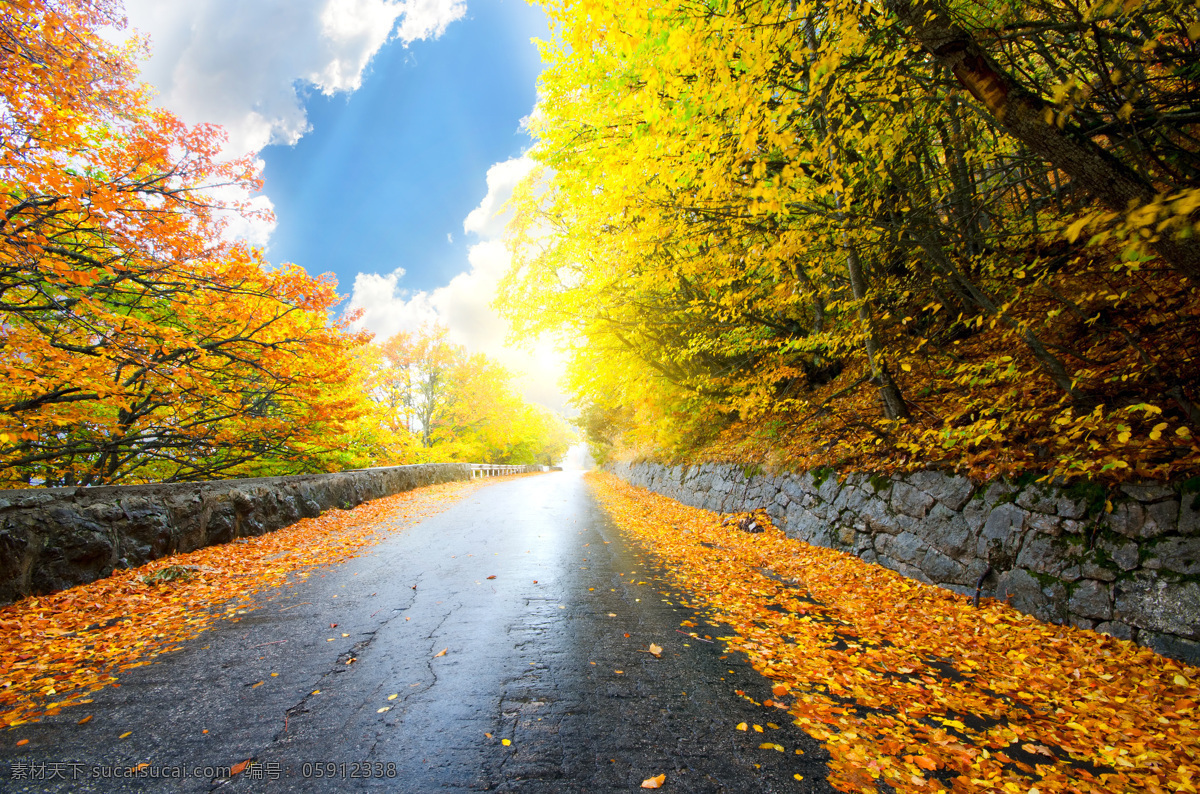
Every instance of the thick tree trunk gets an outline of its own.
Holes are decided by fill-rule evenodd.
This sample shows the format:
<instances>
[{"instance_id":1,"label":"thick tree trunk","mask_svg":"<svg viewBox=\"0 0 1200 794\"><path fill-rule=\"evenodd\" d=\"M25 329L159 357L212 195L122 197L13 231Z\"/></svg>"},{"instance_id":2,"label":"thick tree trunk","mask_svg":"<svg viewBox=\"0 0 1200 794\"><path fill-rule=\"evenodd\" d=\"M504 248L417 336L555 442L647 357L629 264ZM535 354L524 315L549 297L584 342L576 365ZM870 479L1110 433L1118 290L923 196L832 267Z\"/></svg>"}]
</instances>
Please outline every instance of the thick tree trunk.
<instances>
[{"instance_id":1,"label":"thick tree trunk","mask_svg":"<svg viewBox=\"0 0 1200 794\"><path fill-rule=\"evenodd\" d=\"M1081 132L1076 125L1069 123L1061 127L1046 121L1047 111L1054 112L1054 106L1023 88L994 62L968 32L956 24L937 0L884 0L884 7L896 15L915 40L929 52L990 112L999 125L1033 152L1070 176L1074 183L1114 211L1125 212L1131 205L1147 203L1155 198L1157 192L1149 182ZM1200 283L1200 247L1189 241L1179 241L1165 234L1152 244L1154 249L1172 268Z\"/></svg>"},{"instance_id":2,"label":"thick tree trunk","mask_svg":"<svg viewBox=\"0 0 1200 794\"><path fill-rule=\"evenodd\" d=\"M868 308L866 280L857 251L843 234L843 249L846 253L848 270L853 294L858 304L858 316L866 336L865 349L873 381L877 385L886 417L890 420L908 418L910 414L905 401L887 366L887 362L880 356L872 319Z\"/></svg>"}]
</instances>

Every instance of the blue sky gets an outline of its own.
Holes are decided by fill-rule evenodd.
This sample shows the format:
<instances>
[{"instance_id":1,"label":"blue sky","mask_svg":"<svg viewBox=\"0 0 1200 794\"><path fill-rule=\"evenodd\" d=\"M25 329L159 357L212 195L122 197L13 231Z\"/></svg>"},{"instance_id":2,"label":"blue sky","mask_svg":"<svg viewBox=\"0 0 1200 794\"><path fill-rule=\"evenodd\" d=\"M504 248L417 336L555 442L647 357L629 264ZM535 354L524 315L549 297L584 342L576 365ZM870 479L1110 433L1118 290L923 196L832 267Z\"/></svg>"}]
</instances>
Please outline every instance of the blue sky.
<instances>
[{"instance_id":1,"label":"blue sky","mask_svg":"<svg viewBox=\"0 0 1200 794\"><path fill-rule=\"evenodd\" d=\"M520 0L472 0L464 18L452 23L438 39L385 45L374 57L357 91L326 96L310 90L304 102L311 130L294 145L270 145L263 150L265 191L274 204L278 224L269 242L272 261L294 261L313 273L335 272L343 294L348 294L359 272L389 273L400 265L406 272L401 284L409 290L433 290L468 268L468 239L462 222L486 194L486 170L495 163L519 156L531 143L519 128L521 119L533 110L539 62L531 37L548 37L542 12Z\"/></svg>"},{"instance_id":2,"label":"blue sky","mask_svg":"<svg viewBox=\"0 0 1200 794\"><path fill-rule=\"evenodd\" d=\"M347 310L359 313L358 326L375 332L377 339L435 322L448 326L452 340L493 357L513 371L525 396L559 409L565 401L556 381L563 362L545 339L520 350L506 344L507 326L489 305L510 258L502 242L503 220L493 216L532 164L523 154L531 143L519 125L534 110L539 59L532 38L549 36L541 9L513 0L125 0L131 28L150 37L152 55L143 65L143 78L158 91L157 101L189 123L214 122L227 129L229 155L259 152L265 185L253 202L275 213L274 223L232 218L229 233L265 247L270 262L295 262L313 274L334 273Z\"/></svg>"}]
</instances>

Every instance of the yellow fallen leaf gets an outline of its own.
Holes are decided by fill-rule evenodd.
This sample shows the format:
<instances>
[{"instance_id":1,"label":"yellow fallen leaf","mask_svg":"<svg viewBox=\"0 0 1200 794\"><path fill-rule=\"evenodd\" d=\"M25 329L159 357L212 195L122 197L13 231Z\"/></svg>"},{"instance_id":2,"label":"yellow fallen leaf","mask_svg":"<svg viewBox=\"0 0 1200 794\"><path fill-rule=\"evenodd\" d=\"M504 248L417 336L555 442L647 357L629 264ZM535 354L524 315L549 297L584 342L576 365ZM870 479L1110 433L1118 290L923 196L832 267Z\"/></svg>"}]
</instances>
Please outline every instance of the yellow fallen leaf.
<instances>
[{"instance_id":1,"label":"yellow fallen leaf","mask_svg":"<svg viewBox=\"0 0 1200 794\"><path fill-rule=\"evenodd\" d=\"M794 779L798 780L804 780L803 776L797 773L793 775Z\"/></svg>"},{"instance_id":2,"label":"yellow fallen leaf","mask_svg":"<svg viewBox=\"0 0 1200 794\"><path fill-rule=\"evenodd\" d=\"M396 699L398 696L398 692L397 694L393 694L389 695L387 699L390 701Z\"/></svg>"},{"instance_id":3,"label":"yellow fallen leaf","mask_svg":"<svg viewBox=\"0 0 1200 794\"><path fill-rule=\"evenodd\" d=\"M769 742L765 742L759 745L759 749L772 749L782 753L784 749L781 745L774 743Z\"/></svg>"},{"instance_id":4,"label":"yellow fallen leaf","mask_svg":"<svg viewBox=\"0 0 1200 794\"><path fill-rule=\"evenodd\" d=\"M651 654L657 658L661 658L663 648L654 643L650 643L648 649L650 654Z\"/></svg>"},{"instance_id":5,"label":"yellow fallen leaf","mask_svg":"<svg viewBox=\"0 0 1200 794\"><path fill-rule=\"evenodd\" d=\"M755 731L761 733L763 732L763 728L762 726L758 724L754 724L753 727Z\"/></svg>"},{"instance_id":6,"label":"yellow fallen leaf","mask_svg":"<svg viewBox=\"0 0 1200 794\"><path fill-rule=\"evenodd\" d=\"M1187 686L1187 681L1181 674L1176 674L1173 679L1174 683L1180 686Z\"/></svg>"},{"instance_id":7,"label":"yellow fallen leaf","mask_svg":"<svg viewBox=\"0 0 1200 794\"><path fill-rule=\"evenodd\" d=\"M743 731L747 731L749 725L745 722L742 722L736 725L736 730Z\"/></svg>"},{"instance_id":8,"label":"yellow fallen leaf","mask_svg":"<svg viewBox=\"0 0 1200 794\"><path fill-rule=\"evenodd\" d=\"M378 708L377 713L382 713L386 712L390 710L389 706Z\"/></svg>"},{"instance_id":9,"label":"yellow fallen leaf","mask_svg":"<svg viewBox=\"0 0 1200 794\"><path fill-rule=\"evenodd\" d=\"M614 670L615 674L623 674L624 671L622 670Z\"/></svg>"},{"instance_id":10,"label":"yellow fallen leaf","mask_svg":"<svg viewBox=\"0 0 1200 794\"><path fill-rule=\"evenodd\" d=\"M132 733L132 731L127 731L119 736L119 739L123 739L129 737Z\"/></svg>"},{"instance_id":11,"label":"yellow fallen leaf","mask_svg":"<svg viewBox=\"0 0 1200 794\"><path fill-rule=\"evenodd\" d=\"M665 783L666 775L664 774L657 775L659 776L646 779L641 783L641 788L652 789L660 788Z\"/></svg>"},{"instance_id":12,"label":"yellow fallen leaf","mask_svg":"<svg viewBox=\"0 0 1200 794\"><path fill-rule=\"evenodd\" d=\"M277 672L273 672L269 675L271 675L271 677L277 677L279 674Z\"/></svg>"},{"instance_id":13,"label":"yellow fallen leaf","mask_svg":"<svg viewBox=\"0 0 1200 794\"><path fill-rule=\"evenodd\" d=\"M502 741L502 745L506 746L510 746L511 744L511 740L506 738L501 740Z\"/></svg>"},{"instance_id":14,"label":"yellow fallen leaf","mask_svg":"<svg viewBox=\"0 0 1200 794\"><path fill-rule=\"evenodd\" d=\"M436 658L444 656L447 652L449 648L444 648L444 649L436 654L435 654L433 658Z\"/></svg>"}]
</instances>

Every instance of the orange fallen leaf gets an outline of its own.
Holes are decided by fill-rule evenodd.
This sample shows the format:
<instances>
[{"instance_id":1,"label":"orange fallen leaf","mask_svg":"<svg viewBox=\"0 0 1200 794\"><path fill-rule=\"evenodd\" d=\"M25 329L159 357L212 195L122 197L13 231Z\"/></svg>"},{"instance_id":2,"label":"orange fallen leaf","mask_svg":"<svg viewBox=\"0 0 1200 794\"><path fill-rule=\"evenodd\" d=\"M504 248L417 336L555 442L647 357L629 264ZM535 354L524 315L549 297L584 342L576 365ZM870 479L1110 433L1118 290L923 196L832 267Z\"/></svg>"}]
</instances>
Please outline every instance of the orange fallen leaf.
<instances>
[{"instance_id":1,"label":"orange fallen leaf","mask_svg":"<svg viewBox=\"0 0 1200 794\"><path fill-rule=\"evenodd\" d=\"M236 764L231 767L230 772L233 776L239 774L245 770L249 763L249 760L245 760Z\"/></svg>"},{"instance_id":2,"label":"orange fallen leaf","mask_svg":"<svg viewBox=\"0 0 1200 794\"><path fill-rule=\"evenodd\" d=\"M21 739L16 742L16 746L22 746L28 743L30 739Z\"/></svg>"},{"instance_id":3,"label":"orange fallen leaf","mask_svg":"<svg viewBox=\"0 0 1200 794\"><path fill-rule=\"evenodd\" d=\"M656 789L661 787L665 784L666 777L665 773L651 778L645 779L641 784L641 788L652 789Z\"/></svg>"},{"instance_id":4,"label":"orange fallen leaf","mask_svg":"<svg viewBox=\"0 0 1200 794\"><path fill-rule=\"evenodd\" d=\"M496 575L490 575L486 577L489 580L493 580L497 578Z\"/></svg>"},{"instance_id":5,"label":"orange fallen leaf","mask_svg":"<svg viewBox=\"0 0 1200 794\"><path fill-rule=\"evenodd\" d=\"M772 688L772 694L776 697L782 697L786 695L789 691L789 687L783 684L775 684Z\"/></svg>"},{"instance_id":6,"label":"orange fallen leaf","mask_svg":"<svg viewBox=\"0 0 1200 794\"><path fill-rule=\"evenodd\" d=\"M119 687L117 677L213 627L224 617L236 620L256 606L255 596L284 585L291 576L306 580L314 569L347 560L389 536L380 526L394 524L397 517L410 518L411 508L428 515L479 486L465 482L431 486L369 502L349 511L333 511L242 542L212 546L152 562L85 585L1 607L0 613L6 644L0 655L0 728L27 723L53 711L80 704L92 693L107 686ZM205 575L173 579L169 593L149 587L141 579L173 566L197 570ZM39 664L10 664L13 658L39 659Z\"/></svg>"},{"instance_id":7,"label":"orange fallen leaf","mask_svg":"<svg viewBox=\"0 0 1200 794\"><path fill-rule=\"evenodd\" d=\"M437 658L446 655L448 648L444 648L444 649L436 654L435 654L433 658Z\"/></svg>"},{"instance_id":8,"label":"orange fallen leaf","mask_svg":"<svg viewBox=\"0 0 1200 794\"><path fill-rule=\"evenodd\" d=\"M84 724L88 722L92 719L93 715L88 715L79 720L77 724Z\"/></svg>"},{"instance_id":9,"label":"orange fallen leaf","mask_svg":"<svg viewBox=\"0 0 1200 794\"><path fill-rule=\"evenodd\" d=\"M654 643L649 644L648 652L652 655L657 658L661 658L661 656L663 649L662 647Z\"/></svg>"}]
</instances>

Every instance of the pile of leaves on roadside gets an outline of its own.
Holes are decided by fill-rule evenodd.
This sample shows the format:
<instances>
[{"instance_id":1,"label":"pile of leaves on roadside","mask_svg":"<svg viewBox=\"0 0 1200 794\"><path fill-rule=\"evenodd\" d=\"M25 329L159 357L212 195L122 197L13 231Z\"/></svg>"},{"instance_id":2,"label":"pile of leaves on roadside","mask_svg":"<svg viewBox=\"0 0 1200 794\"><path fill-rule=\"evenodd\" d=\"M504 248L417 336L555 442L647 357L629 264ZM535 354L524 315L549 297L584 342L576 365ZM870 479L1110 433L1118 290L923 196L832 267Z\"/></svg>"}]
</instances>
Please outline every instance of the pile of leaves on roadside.
<instances>
[{"instance_id":1,"label":"pile of leaves on roadside","mask_svg":"<svg viewBox=\"0 0 1200 794\"><path fill-rule=\"evenodd\" d=\"M912 580L844 553L791 540L769 524L753 535L715 515L627 485L608 474L593 474L590 479L623 530L651 551L713 621L733 627L733 635L720 638L731 651L743 651L757 670L774 681L774 699L761 703L824 742L830 753L830 782L843 791L874 792L884 783L898 791L1111 792L1115 791L1196 792L1200 781L1200 670L1121 640L1078 629L1042 623L999 602L987 600L976 610L967 598Z\"/></svg>"},{"instance_id":2,"label":"pile of leaves on roadside","mask_svg":"<svg viewBox=\"0 0 1200 794\"><path fill-rule=\"evenodd\" d=\"M0 609L0 726L13 727L60 711L63 707L91 702L90 694L116 682L120 673L150 663L152 658L179 648L179 644L200 634L220 618L232 618L252 608L254 594L309 575L314 568L348 560L385 537L390 529L403 527L475 488L479 483L458 482L432 486L369 502L348 511L331 511L268 534L157 560L137 568L117 571L108 578L45 596L27 598Z\"/></svg>"}]
</instances>

